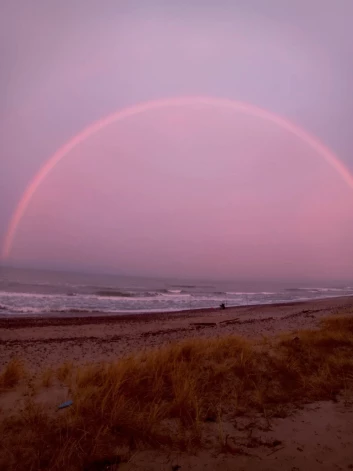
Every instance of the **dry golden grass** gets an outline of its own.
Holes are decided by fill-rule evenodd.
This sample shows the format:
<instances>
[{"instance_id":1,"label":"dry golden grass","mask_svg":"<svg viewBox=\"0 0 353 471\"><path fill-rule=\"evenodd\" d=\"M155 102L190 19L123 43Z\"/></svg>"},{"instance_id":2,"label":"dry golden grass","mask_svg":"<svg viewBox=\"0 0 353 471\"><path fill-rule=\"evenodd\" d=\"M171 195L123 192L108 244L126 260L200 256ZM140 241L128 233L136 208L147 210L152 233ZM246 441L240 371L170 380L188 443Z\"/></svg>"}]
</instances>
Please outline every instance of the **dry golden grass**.
<instances>
[{"instance_id":1,"label":"dry golden grass","mask_svg":"<svg viewBox=\"0 0 353 471\"><path fill-rule=\"evenodd\" d=\"M57 373L57 377L59 381L63 383L67 382L70 378L72 373L73 368L73 364L70 362L65 362L58 368Z\"/></svg>"},{"instance_id":2,"label":"dry golden grass","mask_svg":"<svg viewBox=\"0 0 353 471\"><path fill-rule=\"evenodd\" d=\"M69 383L74 405L68 409L58 412L46 409L30 400L21 414L4 420L0 426L0 470L49 470L104 469L103 465L93 468L93 463L104 458L110 463L117 457L117 449L135 449L142 446L165 446L184 449L201 444L204 421L218 422L220 441L223 441L222 420L259 410L268 417L285 415L287 406L318 400L335 399L340 392L353 389L353 317L335 317L324 321L321 329L316 331L304 331L269 341L255 344L236 337L189 340L158 350L123 359L118 362L77 367L65 365L60 369L59 380Z\"/></svg>"},{"instance_id":3,"label":"dry golden grass","mask_svg":"<svg viewBox=\"0 0 353 471\"><path fill-rule=\"evenodd\" d=\"M54 378L54 373L52 369L53 368L49 368L45 370L44 370L41 376L41 385L46 388L48 388L51 386L52 386Z\"/></svg>"},{"instance_id":4,"label":"dry golden grass","mask_svg":"<svg viewBox=\"0 0 353 471\"><path fill-rule=\"evenodd\" d=\"M0 373L0 391L8 390L14 388L18 384L25 374L25 370L22 362L18 358L12 359Z\"/></svg>"}]
</instances>

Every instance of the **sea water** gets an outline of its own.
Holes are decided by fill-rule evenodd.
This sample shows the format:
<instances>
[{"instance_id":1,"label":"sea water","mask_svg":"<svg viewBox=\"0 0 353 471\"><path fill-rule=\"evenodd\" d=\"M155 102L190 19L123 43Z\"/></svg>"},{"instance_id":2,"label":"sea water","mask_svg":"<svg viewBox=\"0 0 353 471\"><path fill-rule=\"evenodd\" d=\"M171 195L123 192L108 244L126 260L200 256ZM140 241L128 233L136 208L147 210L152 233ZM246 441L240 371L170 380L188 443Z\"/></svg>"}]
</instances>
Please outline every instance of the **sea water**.
<instances>
[{"instance_id":1,"label":"sea water","mask_svg":"<svg viewBox=\"0 0 353 471\"><path fill-rule=\"evenodd\" d=\"M224 302L226 306L236 306L290 302L353 295L353 284L346 283L326 285L282 282L241 281L218 281L167 279L110 275L100 275L58 272L51 271L0 267L0 316L48 315L82 315L87 312L93 314L118 314L177 311L190 309L215 308Z\"/></svg>"}]
</instances>

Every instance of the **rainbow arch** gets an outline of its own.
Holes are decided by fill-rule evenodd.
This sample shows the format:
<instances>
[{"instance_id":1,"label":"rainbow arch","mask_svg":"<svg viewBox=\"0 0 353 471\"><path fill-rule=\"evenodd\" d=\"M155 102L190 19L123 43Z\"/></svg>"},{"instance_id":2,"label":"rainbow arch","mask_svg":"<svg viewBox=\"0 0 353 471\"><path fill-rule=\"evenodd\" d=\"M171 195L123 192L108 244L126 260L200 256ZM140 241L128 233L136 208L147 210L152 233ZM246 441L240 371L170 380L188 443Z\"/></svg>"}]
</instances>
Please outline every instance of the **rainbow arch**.
<instances>
[{"instance_id":1,"label":"rainbow arch","mask_svg":"<svg viewBox=\"0 0 353 471\"><path fill-rule=\"evenodd\" d=\"M202 105L227 108L269 121L288 131L293 134L324 158L340 175L347 184L353 189L353 177L337 156L314 136L288 120L278 115L253 105L243 102L219 98L199 96L172 98L145 102L122 109L88 126L59 149L47 160L34 177L25 190L11 218L2 248L2 258L6 261L10 256L17 230L34 194L42 182L62 159L66 157L74 148L87 139L109 125L135 115L162 108Z\"/></svg>"}]
</instances>

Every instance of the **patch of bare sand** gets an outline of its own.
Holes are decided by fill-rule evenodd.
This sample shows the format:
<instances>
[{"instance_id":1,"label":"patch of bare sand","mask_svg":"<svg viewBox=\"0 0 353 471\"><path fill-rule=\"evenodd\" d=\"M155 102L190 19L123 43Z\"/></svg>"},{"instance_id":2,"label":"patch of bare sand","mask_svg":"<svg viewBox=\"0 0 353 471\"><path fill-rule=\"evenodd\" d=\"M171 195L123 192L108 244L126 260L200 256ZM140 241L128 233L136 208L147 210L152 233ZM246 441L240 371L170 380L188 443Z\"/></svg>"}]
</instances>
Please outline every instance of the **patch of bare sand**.
<instances>
[{"instance_id":1,"label":"patch of bare sand","mask_svg":"<svg viewBox=\"0 0 353 471\"><path fill-rule=\"evenodd\" d=\"M353 469L353 405L341 401L337 403L331 402L321 402L306 406L289 417L273 419L267 422L262 419L244 419L212 426L208 432L209 448L193 455L180 453L167 453L152 451L139 452L132 456L128 463L122 463L118 469L122 471L155 471L188 470L197 471L202 470L225 471L271 471L278 469L285 471L323 471L344 470Z\"/></svg>"}]
</instances>

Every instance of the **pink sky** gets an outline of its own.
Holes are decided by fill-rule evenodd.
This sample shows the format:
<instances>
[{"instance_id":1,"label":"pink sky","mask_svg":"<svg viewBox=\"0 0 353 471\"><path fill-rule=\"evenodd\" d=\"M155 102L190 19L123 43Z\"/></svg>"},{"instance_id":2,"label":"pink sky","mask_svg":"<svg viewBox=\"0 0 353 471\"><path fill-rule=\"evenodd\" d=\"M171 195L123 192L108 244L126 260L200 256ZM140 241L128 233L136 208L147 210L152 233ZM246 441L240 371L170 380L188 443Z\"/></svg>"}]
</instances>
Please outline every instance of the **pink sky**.
<instances>
[{"instance_id":1,"label":"pink sky","mask_svg":"<svg viewBox=\"0 0 353 471\"><path fill-rule=\"evenodd\" d=\"M38 189L20 225L10 259L0 263L150 275L205 276L211 278L353 279L353 193L331 166L305 144L276 125L229 110L187 107L150 112L113 125L86 141L61 162ZM143 1L123 2L108 0L103 6L94 0L63 0L53 4L44 0L14 0L3 3L0 24L2 35L2 65L0 79L0 243L4 242L10 219L27 186L47 160L69 140L95 121L137 103L181 96L209 96L249 103L294 122L332 149L353 174L351 117L353 112L353 56L351 52L353 3L328 0L300 0L293 2L252 0L208 2Z\"/></svg>"},{"instance_id":2,"label":"pink sky","mask_svg":"<svg viewBox=\"0 0 353 471\"><path fill-rule=\"evenodd\" d=\"M154 110L112 125L87 140L60 162L37 190L20 225L12 253L13 260L63 267L98 268L107 271L149 275L208 276L220 278L277 278L291 276L299 278L348 278L352 276L353 204L353 191L326 161L295 136L272 123L234 111L197 105L180 108Z\"/></svg>"}]
</instances>

